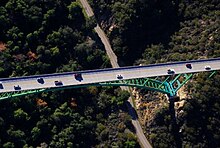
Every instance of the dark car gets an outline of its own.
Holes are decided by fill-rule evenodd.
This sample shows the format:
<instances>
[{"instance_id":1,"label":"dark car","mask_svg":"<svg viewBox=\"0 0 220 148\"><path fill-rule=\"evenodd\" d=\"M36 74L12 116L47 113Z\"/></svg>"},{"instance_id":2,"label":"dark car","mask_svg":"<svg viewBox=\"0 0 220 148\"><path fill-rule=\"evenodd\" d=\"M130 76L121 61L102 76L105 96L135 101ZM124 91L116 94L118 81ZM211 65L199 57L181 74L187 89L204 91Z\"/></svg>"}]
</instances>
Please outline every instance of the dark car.
<instances>
[{"instance_id":1,"label":"dark car","mask_svg":"<svg viewBox=\"0 0 220 148\"><path fill-rule=\"evenodd\" d=\"M37 78L37 82L41 84L44 84L44 79L42 78Z\"/></svg>"},{"instance_id":2,"label":"dark car","mask_svg":"<svg viewBox=\"0 0 220 148\"><path fill-rule=\"evenodd\" d=\"M211 66L207 65L205 67L206 70L211 70Z\"/></svg>"},{"instance_id":3,"label":"dark car","mask_svg":"<svg viewBox=\"0 0 220 148\"><path fill-rule=\"evenodd\" d=\"M62 81L56 81L54 82L56 86L60 86L63 85Z\"/></svg>"},{"instance_id":4,"label":"dark car","mask_svg":"<svg viewBox=\"0 0 220 148\"><path fill-rule=\"evenodd\" d=\"M119 75L116 76L118 80L119 79L123 79L123 76L119 74Z\"/></svg>"},{"instance_id":5,"label":"dark car","mask_svg":"<svg viewBox=\"0 0 220 148\"><path fill-rule=\"evenodd\" d=\"M83 80L82 75L81 73L78 73L74 74L75 79L79 81L82 81Z\"/></svg>"},{"instance_id":6,"label":"dark car","mask_svg":"<svg viewBox=\"0 0 220 148\"><path fill-rule=\"evenodd\" d=\"M192 69L192 65L189 63L187 64L186 65L187 68Z\"/></svg>"},{"instance_id":7,"label":"dark car","mask_svg":"<svg viewBox=\"0 0 220 148\"><path fill-rule=\"evenodd\" d=\"M175 73L174 69L168 69L167 72L169 74L175 74Z\"/></svg>"},{"instance_id":8,"label":"dark car","mask_svg":"<svg viewBox=\"0 0 220 148\"><path fill-rule=\"evenodd\" d=\"M2 82L0 82L0 89L3 89L4 88Z\"/></svg>"},{"instance_id":9,"label":"dark car","mask_svg":"<svg viewBox=\"0 0 220 148\"><path fill-rule=\"evenodd\" d=\"M21 87L19 85L15 85L14 88L16 90L21 90Z\"/></svg>"}]
</instances>

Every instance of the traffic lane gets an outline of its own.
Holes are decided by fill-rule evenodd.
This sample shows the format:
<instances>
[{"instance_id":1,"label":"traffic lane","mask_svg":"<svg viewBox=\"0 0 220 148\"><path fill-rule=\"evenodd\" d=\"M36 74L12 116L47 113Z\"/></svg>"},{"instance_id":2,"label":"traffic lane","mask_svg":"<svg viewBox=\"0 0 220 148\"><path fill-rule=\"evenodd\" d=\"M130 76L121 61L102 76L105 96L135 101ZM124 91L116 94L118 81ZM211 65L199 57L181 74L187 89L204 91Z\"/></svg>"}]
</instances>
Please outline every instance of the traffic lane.
<instances>
[{"instance_id":1,"label":"traffic lane","mask_svg":"<svg viewBox=\"0 0 220 148\"><path fill-rule=\"evenodd\" d=\"M21 82L21 81L9 83L6 85L6 89L7 89L7 85L13 90L14 90L13 87L15 85L20 85L22 89L22 90L35 89L52 87L56 87L54 83L55 81L59 81L59 80L63 82L64 86L74 85L85 84L101 82L103 82L107 80L111 81L116 80L116 76L117 74L121 74L122 75L124 79L128 79L140 77L144 77L155 76L155 74L160 75L164 75L164 72L161 73L162 69L154 69L156 70L151 69L151 71L141 70L139 69L138 71L137 69L134 71L120 71L116 73L116 72L107 72L106 74L100 73L94 74L90 74L89 73L88 78L86 74L84 76L84 80L81 82L74 80L74 78L69 76L61 77L54 77L45 79L45 84L40 84L35 80L28 80ZM179 67L175 66L176 73L181 72L182 72L182 68L181 66ZM197 69L200 70L201 70L201 66L203 70L203 64L200 64L200 68L198 65L197 64ZM195 71L196 68L195 67L193 71Z\"/></svg>"},{"instance_id":2,"label":"traffic lane","mask_svg":"<svg viewBox=\"0 0 220 148\"><path fill-rule=\"evenodd\" d=\"M148 148L152 148L152 147L149 142L146 138L144 134L143 135L143 131L137 117L137 115L132 102L132 98L130 96L128 100L130 103L127 102L126 105L128 106L129 112L129 113L132 117L132 124L136 126L134 126L135 128L137 136L138 134L139 139L143 145L144 147Z\"/></svg>"},{"instance_id":3,"label":"traffic lane","mask_svg":"<svg viewBox=\"0 0 220 148\"><path fill-rule=\"evenodd\" d=\"M173 68L177 73L180 72L185 72L187 71L183 69L185 68L186 69L188 68L183 67L173 66L175 67L168 66L170 67L166 67L165 70L165 75L166 73L168 68ZM188 71L193 72L198 70L202 70L203 72L204 67L203 69L203 64L197 64L196 69L195 67L192 69L188 69ZM117 72L114 71L109 72L101 72L101 74L106 73L110 73L112 74L114 72L116 74L121 74L127 72L131 72L130 70L121 70L123 71L117 70ZM134 69L132 70L132 74L134 70L135 73L137 71L141 73L145 73L145 70L149 70L147 69ZM212 65L212 69L218 69L217 63L216 65ZM95 76L95 75L93 74L97 74L98 77L99 77L98 75L99 73L96 72L96 73L93 72L93 73L89 73ZM162 71L165 69L162 70L160 67L159 71L160 74L161 72ZM151 67L151 70L155 72L153 67L152 69ZM156 68L154 68L158 71L158 67ZM155 75L155 73L153 73L153 77ZM66 76L61 76L64 77L68 77ZM86 73L83 75L87 75ZM148 72L148 76L150 75ZM157 72L156 74L158 74L158 72ZM53 76L56 77L58 76ZM49 78L44 78L47 79ZM138 72L137 74L139 74ZM136 74L135 76L137 76Z\"/></svg>"},{"instance_id":4,"label":"traffic lane","mask_svg":"<svg viewBox=\"0 0 220 148\"><path fill-rule=\"evenodd\" d=\"M3 83L4 87L5 88L0 91L3 92L10 91L14 91L14 86L15 86L19 85L21 88L21 90L38 89L45 88L57 87L55 84L55 81L61 81L63 85L61 85L58 87L64 86L76 85L87 84L92 83L103 82L107 79L115 80L115 76L111 76L113 75L109 73L103 75L102 73L97 73L99 74L86 74L82 75L83 80L81 81L76 80L74 77L75 76L55 76L47 78L44 78L44 84L41 84L37 82L37 78L18 80L19 81L14 80L12 81L8 81L5 83ZM109 77L106 77L107 76Z\"/></svg>"},{"instance_id":5,"label":"traffic lane","mask_svg":"<svg viewBox=\"0 0 220 148\"><path fill-rule=\"evenodd\" d=\"M74 77L75 76L59 76L61 77L56 76L45 78L44 79L44 84L41 84L37 82L37 78L27 79L23 79L10 81L6 81L6 83L3 83L4 87L4 89L0 91L2 92L7 91L14 91L14 86L15 86L19 85L21 88L21 90L38 89L42 88L46 88L57 87L55 84L55 81L61 81L63 84L63 86L77 85L93 83L101 82L105 82L107 80L112 81L117 79L116 76L117 73L114 73L108 72L106 73L98 73L86 74L82 75L83 80L81 81L76 80Z\"/></svg>"},{"instance_id":6,"label":"traffic lane","mask_svg":"<svg viewBox=\"0 0 220 148\"><path fill-rule=\"evenodd\" d=\"M80 0L80 1L84 8L86 12L89 17L93 16L94 14L90 6L87 2L88 1L82 0Z\"/></svg>"},{"instance_id":7,"label":"traffic lane","mask_svg":"<svg viewBox=\"0 0 220 148\"><path fill-rule=\"evenodd\" d=\"M64 77L66 76L73 75L75 73L83 73L83 74L87 73L91 73L102 72L102 73L108 71L106 72L111 71L128 70L133 69L131 70L138 69L145 69L149 68L152 69L156 67L157 68L161 67L165 67L172 68L178 65L185 65L181 62L179 63L162 63L151 65L144 66L126 67L118 68L112 69L114 68L100 69L93 70L79 71L74 72L56 73L48 74L38 75L28 76L20 77L4 78L0 78L0 81L17 81L17 79L20 79L22 82L22 79L29 79L43 77L43 78L52 77L58 77L56 76L62 77L60 76ZM206 65L210 64L208 63L213 63L217 65L215 66L219 65L220 61L220 57L217 62L215 59L215 61L211 60L213 62L207 61L205 61ZM194 69L196 64L200 64L204 62L199 61L195 62L195 60L193 64L192 64L194 68L192 69ZM184 62L185 64L187 63L185 62Z\"/></svg>"},{"instance_id":8,"label":"traffic lane","mask_svg":"<svg viewBox=\"0 0 220 148\"><path fill-rule=\"evenodd\" d=\"M157 76L168 75L166 70L170 68L174 69L176 74L183 73L188 73L204 71L206 65L209 64L212 68L212 70L219 69L219 64L216 64L216 62L210 62L205 64L203 63L196 63L194 64L192 69L188 69L185 65L176 65L166 66L153 67L139 68L127 69L114 71L108 71L98 72L86 73L82 75L84 79L80 82L76 80L75 79L73 75L55 76L44 78L45 82L45 84L41 84L37 82L37 78L27 79L22 80L22 79L18 81L14 80L12 82L8 81L7 83L4 83L4 89L0 89L2 90L0 92L13 91L14 91L14 86L17 85L21 86L22 91L23 90L36 89L45 88L56 87L54 82L57 81L62 81L64 86L76 85L94 83L95 83L118 80L117 77L119 74L123 76L123 79L130 79L134 78L151 77Z\"/></svg>"},{"instance_id":9,"label":"traffic lane","mask_svg":"<svg viewBox=\"0 0 220 148\"><path fill-rule=\"evenodd\" d=\"M100 38L102 42L103 43L106 50L108 56L111 60L110 61L113 68L115 68L119 67L117 60L117 56L115 54L112 50L111 46L108 39L103 31L98 24L95 28L95 30Z\"/></svg>"}]
</instances>

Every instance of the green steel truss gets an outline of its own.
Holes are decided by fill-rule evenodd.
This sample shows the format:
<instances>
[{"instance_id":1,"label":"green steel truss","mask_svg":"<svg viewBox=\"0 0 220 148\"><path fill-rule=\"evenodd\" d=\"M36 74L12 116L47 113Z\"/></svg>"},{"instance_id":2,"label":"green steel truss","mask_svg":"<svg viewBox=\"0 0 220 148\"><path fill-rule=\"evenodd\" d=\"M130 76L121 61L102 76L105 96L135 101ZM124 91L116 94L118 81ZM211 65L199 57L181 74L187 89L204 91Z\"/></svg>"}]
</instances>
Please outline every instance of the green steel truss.
<instances>
[{"instance_id":1,"label":"green steel truss","mask_svg":"<svg viewBox=\"0 0 220 148\"><path fill-rule=\"evenodd\" d=\"M32 90L18 91L11 92L1 93L0 96L0 100L11 98L22 96L30 94L34 94L44 92L47 90L45 89L35 89L37 90Z\"/></svg>"},{"instance_id":2,"label":"green steel truss","mask_svg":"<svg viewBox=\"0 0 220 148\"><path fill-rule=\"evenodd\" d=\"M84 87L93 86L127 86L140 88L147 89L147 90L160 92L166 94L167 94L170 96L175 96L178 90L187 82L192 78L193 74L180 74L176 75L172 75L165 77L159 78L161 77L156 77L155 79L149 78L139 78L127 80L120 80L108 82L98 83L92 84L80 85L64 87L60 87L43 89L31 90L19 91L3 93L0 94L0 100L5 99L17 97L26 95L31 94L43 93L44 92L61 90L68 89ZM211 76L213 75L212 73Z\"/></svg>"}]
</instances>

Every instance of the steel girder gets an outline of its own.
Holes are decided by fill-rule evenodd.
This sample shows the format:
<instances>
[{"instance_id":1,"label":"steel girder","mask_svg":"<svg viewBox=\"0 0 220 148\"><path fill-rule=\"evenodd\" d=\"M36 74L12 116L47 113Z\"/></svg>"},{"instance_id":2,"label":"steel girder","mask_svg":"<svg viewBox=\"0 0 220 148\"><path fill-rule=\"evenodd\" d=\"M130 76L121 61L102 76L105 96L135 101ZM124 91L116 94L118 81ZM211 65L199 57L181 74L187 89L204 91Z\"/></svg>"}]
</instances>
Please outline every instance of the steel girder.
<instances>
[{"instance_id":1,"label":"steel girder","mask_svg":"<svg viewBox=\"0 0 220 148\"><path fill-rule=\"evenodd\" d=\"M43 89L31 90L22 91L18 91L3 93L0 94L0 100L5 99L22 96L30 94L42 93L43 92L54 91L68 89L84 87L93 86L127 86L140 88L147 89L147 90L160 92L166 94L167 94L170 96L175 96L178 90L188 81L192 78L193 74L181 74L177 75L172 75L167 77L163 80L157 80L158 76L156 79L148 78L141 78L126 80L120 80L108 82L91 84L83 85L72 86L64 87L60 87Z\"/></svg>"},{"instance_id":2,"label":"steel girder","mask_svg":"<svg viewBox=\"0 0 220 148\"><path fill-rule=\"evenodd\" d=\"M11 98L22 96L30 94L41 93L41 92L45 92L46 89L35 89L37 90L32 90L18 91L11 92L1 93L0 96L0 100Z\"/></svg>"},{"instance_id":3,"label":"steel girder","mask_svg":"<svg viewBox=\"0 0 220 148\"><path fill-rule=\"evenodd\" d=\"M115 81L100 83L97 85L104 86L127 86L140 88L147 89L153 91L157 91L163 93L167 93L165 94L169 93L169 88L167 84L167 82L161 82L155 79L145 78L139 78L137 79L123 80Z\"/></svg>"},{"instance_id":4,"label":"steel girder","mask_svg":"<svg viewBox=\"0 0 220 148\"><path fill-rule=\"evenodd\" d=\"M179 74L175 76L174 75L170 76L168 76L165 80L161 81L160 81L156 79L147 78L143 78L127 80L123 80L110 82L100 83L97 85L108 86L128 86L141 88L146 89L151 91L155 91L170 95L171 96L175 96L178 90L187 82L192 78L193 74ZM172 77L174 78L171 78Z\"/></svg>"},{"instance_id":5,"label":"steel girder","mask_svg":"<svg viewBox=\"0 0 220 148\"><path fill-rule=\"evenodd\" d=\"M74 86L60 87L51 88L43 89L28 90L22 91L16 91L12 92L0 93L0 100L11 98L22 96L28 95L31 94L43 93L44 92L55 91L67 89L78 88L83 87L87 87L91 85L76 85L78 86Z\"/></svg>"}]
</instances>

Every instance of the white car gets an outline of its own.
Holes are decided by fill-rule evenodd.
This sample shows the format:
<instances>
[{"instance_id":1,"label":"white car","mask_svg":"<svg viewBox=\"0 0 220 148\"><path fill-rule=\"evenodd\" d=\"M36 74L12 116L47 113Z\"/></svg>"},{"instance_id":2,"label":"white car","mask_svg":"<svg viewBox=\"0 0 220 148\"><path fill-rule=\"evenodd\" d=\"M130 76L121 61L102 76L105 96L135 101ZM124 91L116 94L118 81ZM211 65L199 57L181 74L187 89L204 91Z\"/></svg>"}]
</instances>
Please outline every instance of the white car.
<instances>
[{"instance_id":1,"label":"white car","mask_svg":"<svg viewBox=\"0 0 220 148\"><path fill-rule=\"evenodd\" d=\"M210 70L212 68L208 65L206 65L205 68L206 70Z\"/></svg>"}]
</instances>

